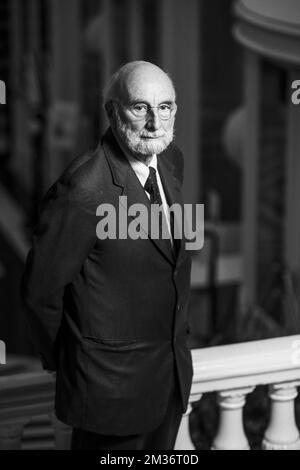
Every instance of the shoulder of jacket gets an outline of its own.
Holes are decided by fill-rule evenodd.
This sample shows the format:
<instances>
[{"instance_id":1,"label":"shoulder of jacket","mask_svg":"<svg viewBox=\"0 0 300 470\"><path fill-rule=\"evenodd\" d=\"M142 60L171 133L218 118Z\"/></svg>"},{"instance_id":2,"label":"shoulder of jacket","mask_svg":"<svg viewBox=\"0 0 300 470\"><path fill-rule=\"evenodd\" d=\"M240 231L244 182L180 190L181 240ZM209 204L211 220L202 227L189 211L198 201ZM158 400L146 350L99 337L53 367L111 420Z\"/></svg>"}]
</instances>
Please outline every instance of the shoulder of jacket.
<instances>
[{"instance_id":1,"label":"shoulder of jacket","mask_svg":"<svg viewBox=\"0 0 300 470\"><path fill-rule=\"evenodd\" d=\"M172 142L164 153L164 157L173 168L174 174L180 182L182 184L184 176L184 158L182 152L178 146L174 143Z\"/></svg>"},{"instance_id":2,"label":"shoulder of jacket","mask_svg":"<svg viewBox=\"0 0 300 470\"><path fill-rule=\"evenodd\" d=\"M98 145L96 149L87 152L74 158L61 175L49 189L46 194L44 200L53 199L51 200L71 201L85 205L97 200L101 194L102 183L107 171L107 165L101 145Z\"/></svg>"}]
</instances>

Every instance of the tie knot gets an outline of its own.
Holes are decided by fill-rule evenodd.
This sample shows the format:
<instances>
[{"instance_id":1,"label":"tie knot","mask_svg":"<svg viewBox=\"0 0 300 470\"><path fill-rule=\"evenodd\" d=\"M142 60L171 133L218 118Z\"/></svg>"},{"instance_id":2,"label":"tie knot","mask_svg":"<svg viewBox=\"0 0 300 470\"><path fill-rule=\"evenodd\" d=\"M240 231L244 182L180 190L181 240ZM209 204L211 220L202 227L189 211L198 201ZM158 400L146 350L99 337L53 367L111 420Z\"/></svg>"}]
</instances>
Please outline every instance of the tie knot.
<instances>
[{"instance_id":1,"label":"tie knot","mask_svg":"<svg viewBox=\"0 0 300 470\"><path fill-rule=\"evenodd\" d=\"M156 169L150 166L149 167L149 174L145 184L144 187L146 191L151 192L151 188L154 186L157 186L156 171Z\"/></svg>"},{"instance_id":2,"label":"tie knot","mask_svg":"<svg viewBox=\"0 0 300 470\"><path fill-rule=\"evenodd\" d=\"M156 179L156 169L154 167L150 166L149 167L149 177L154 180Z\"/></svg>"}]
</instances>

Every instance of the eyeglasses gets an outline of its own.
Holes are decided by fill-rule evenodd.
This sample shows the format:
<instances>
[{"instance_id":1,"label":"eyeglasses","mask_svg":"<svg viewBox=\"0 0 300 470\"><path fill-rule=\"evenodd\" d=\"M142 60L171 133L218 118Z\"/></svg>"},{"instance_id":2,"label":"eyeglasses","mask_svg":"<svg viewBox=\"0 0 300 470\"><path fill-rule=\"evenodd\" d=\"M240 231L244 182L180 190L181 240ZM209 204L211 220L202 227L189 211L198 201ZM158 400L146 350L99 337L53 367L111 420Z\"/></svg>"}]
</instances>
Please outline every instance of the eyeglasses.
<instances>
[{"instance_id":1,"label":"eyeglasses","mask_svg":"<svg viewBox=\"0 0 300 470\"><path fill-rule=\"evenodd\" d=\"M140 120L144 119L148 116L149 116L151 108L152 109L157 109L158 116L163 120L169 120L171 117L176 108L176 104L174 103L163 103L157 106L151 106L145 103L136 103L128 107L131 112L136 118Z\"/></svg>"}]
</instances>

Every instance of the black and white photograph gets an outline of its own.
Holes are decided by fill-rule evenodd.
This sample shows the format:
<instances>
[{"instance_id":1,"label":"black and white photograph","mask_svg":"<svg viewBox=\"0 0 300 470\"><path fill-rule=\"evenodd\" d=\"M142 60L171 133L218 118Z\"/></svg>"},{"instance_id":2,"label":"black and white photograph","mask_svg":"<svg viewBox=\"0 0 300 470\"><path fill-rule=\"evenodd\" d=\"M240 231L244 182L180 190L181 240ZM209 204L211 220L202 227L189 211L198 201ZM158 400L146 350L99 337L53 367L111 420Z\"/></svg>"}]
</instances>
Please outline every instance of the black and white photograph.
<instances>
[{"instance_id":1,"label":"black and white photograph","mask_svg":"<svg viewBox=\"0 0 300 470\"><path fill-rule=\"evenodd\" d=\"M204 450L300 450L300 175L300 0L0 0L0 450L27 455L76 456L73 451L93 451L97 464L135 466L145 464L200 464Z\"/></svg>"}]
</instances>

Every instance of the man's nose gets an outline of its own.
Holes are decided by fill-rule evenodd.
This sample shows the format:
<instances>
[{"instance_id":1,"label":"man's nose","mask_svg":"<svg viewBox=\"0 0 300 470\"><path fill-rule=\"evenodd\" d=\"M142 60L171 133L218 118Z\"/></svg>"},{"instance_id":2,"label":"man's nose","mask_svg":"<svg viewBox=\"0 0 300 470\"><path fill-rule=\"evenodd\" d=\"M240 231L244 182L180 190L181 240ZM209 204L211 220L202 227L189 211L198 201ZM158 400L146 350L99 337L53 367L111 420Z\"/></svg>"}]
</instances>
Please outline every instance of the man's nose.
<instances>
[{"instance_id":1,"label":"man's nose","mask_svg":"<svg viewBox=\"0 0 300 470\"><path fill-rule=\"evenodd\" d=\"M153 130L157 130L159 129L161 124L157 109L156 108L152 108L149 110L149 114L147 122L147 128Z\"/></svg>"}]
</instances>

